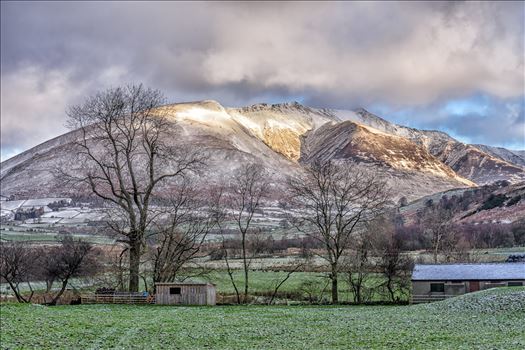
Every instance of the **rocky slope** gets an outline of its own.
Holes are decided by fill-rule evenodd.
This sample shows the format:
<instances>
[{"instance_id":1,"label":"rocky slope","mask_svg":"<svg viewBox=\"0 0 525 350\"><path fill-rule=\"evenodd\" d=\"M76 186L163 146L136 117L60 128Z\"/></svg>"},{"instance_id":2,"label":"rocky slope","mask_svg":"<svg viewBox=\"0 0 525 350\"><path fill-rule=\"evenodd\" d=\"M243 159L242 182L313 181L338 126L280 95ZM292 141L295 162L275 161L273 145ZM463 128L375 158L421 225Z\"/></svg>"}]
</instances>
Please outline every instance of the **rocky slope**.
<instances>
[{"instance_id":1,"label":"rocky slope","mask_svg":"<svg viewBox=\"0 0 525 350\"><path fill-rule=\"evenodd\" d=\"M162 107L173 123L173 134L168 143L189 145L198 149L206 150L210 156L204 176L207 182L227 182L242 163L261 163L269 172L276 185L282 184L287 176L300 173L305 165L316 160L342 159L366 163L378 170L388 178L391 185L396 188L395 197L406 196L411 199L439 191L460 187L472 186L476 180L489 181L502 178L514 180L524 173L523 169L504 160L490 155L473 146L464 145L442 133L416 130L393 124L364 110L344 111L311 108L295 103L270 105L259 104L243 108L225 108L215 101L173 104ZM66 188L61 187L53 177L51 169L62 166L81 169L83 164L76 164L71 144L77 134L71 132L44 143L1 163L2 195L16 195L20 197L28 197L70 194Z\"/></svg>"},{"instance_id":2,"label":"rocky slope","mask_svg":"<svg viewBox=\"0 0 525 350\"><path fill-rule=\"evenodd\" d=\"M354 112L350 111L330 110L323 111L330 115L338 117L344 120L349 120L367 125L391 135L404 137L426 148L428 152L450 167L460 176L468 179L480 185L502 180L508 180L512 182L525 181L525 168L522 163L522 154L518 151L512 152L505 149L481 145L469 145L458 141L443 132L430 130L420 130L393 124L363 109L359 109ZM515 157L509 155L514 153Z\"/></svg>"},{"instance_id":3,"label":"rocky slope","mask_svg":"<svg viewBox=\"0 0 525 350\"><path fill-rule=\"evenodd\" d=\"M479 144L473 145L473 146L484 152L489 154L494 157L498 158L512 164L520 166L525 168L525 151L520 151L510 150L500 147L495 147Z\"/></svg>"}]
</instances>

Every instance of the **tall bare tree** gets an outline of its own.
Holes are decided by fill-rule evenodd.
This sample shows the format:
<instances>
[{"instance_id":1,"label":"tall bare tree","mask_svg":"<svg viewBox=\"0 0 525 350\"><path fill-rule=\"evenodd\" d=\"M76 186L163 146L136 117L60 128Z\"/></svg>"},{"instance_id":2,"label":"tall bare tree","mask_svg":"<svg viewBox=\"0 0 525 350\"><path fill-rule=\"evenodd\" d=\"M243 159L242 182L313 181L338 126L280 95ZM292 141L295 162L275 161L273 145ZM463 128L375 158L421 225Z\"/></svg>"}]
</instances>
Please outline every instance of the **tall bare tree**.
<instances>
[{"instance_id":1,"label":"tall bare tree","mask_svg":"<svg viewBox=\"0 0 525 350\"><path fill-rule=\"evenodd\" d=\"M107 90L90 97L82 104L71 107L68 111L68 125L78 136L75 142L81 167L77 169L63 170L58 174L68 181L85 185L94 194L102 199L117 211L124 224L110 224L113 228L126 237L129 248L129 291L138 291L140 259L144 249L145 232L149 229L152 221L151 203L160 188L173 178L182 177L200 165L204 159L199 153L183 150L166 141L173 139L173 124L168 121L165 108L158 108L166 102L161 91L145 88L141 85L130 85Z\"/></svg>"},{"instance_id":2,"label":"tall bare tree","mask_svg":"<svg viewBox=\"0 0 525 350\"><path fill-rule=\"evenodd\" d=\"M244 165L238 170L224 196L225 204L228 218L233 220L240 237L241 249L241 255L244 279L244 294L242 302L246 303L248 299L249 285L249 271L252 260L259 251L260 230L253 227L253 222L254 216L261 205L263 199L267 197L268 185L268 176L263 167L257 164ZM238 301L241 302L238 290L233 277L233 273L229 265L228 259L229 259L225 240L223 238L223 248L225 252L224 256L227 261L228 269L233 286L237 293Z\"/></svg>"},{"instance_id":3,"label":"tall bare tree","mask_svg":"<svg viewBox=\"0 0 525 350\"><path fill-rule=\"evenodd\" d=\"M359 165L352 163L337 163L330 161L328 162L316 162L307 168L305 176L291 179L288 184L289 190L296 207L301 209L296 211L291 218L292 222L299 230L321 242L324 248L324 253L319 255L329 263L331 269L329 276L332 283L331 290L333 304L339 303L338 292L338 274L340 270L340 260L346 250L352 246L355 233L365 229L366 224L372 220L382 212L388 200L388 195L385 182L376 174Z\"/></svg>"}]
</instances>

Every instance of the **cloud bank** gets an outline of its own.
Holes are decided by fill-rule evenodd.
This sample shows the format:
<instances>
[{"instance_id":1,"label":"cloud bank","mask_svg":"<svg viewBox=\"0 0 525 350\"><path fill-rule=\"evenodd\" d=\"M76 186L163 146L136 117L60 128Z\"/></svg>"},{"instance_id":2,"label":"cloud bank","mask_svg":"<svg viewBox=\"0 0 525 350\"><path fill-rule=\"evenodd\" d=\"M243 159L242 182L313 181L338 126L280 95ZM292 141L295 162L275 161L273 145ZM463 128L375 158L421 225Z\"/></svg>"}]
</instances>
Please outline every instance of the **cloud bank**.
<instances>
[{"instance_id":1,"label":"cloud bank","mask_svg":"<svg viewBox=\"0 0 525 350\"><path fill-rule=\"evenodd\" d=\"M30 2L2 2L1 34L2 110L2 158L64 132L65 108L97 90L124 83L140 81L164 91L172 102L215 98L225 105L236 106L259 102L299 100L308 105L319 107L352 108L360 106L381 112L385 118L419 127L446 129L462 140L525 148L524 121L524 4L520 2L443 2L265 3L152 3L129 2L100 3ZM449 107L455 103L464 106L459 114Z\"/></svg>"}]
</instances>

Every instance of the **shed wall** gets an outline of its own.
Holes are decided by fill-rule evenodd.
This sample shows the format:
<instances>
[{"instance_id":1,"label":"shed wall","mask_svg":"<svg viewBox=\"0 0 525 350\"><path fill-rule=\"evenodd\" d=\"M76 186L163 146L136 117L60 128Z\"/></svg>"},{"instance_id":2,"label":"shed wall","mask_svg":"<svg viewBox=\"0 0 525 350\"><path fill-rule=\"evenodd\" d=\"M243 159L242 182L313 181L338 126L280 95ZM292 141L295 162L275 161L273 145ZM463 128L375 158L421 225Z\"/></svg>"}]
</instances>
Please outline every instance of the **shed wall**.
<instances>
[{"instance_id":1,"label":"shed wall","mask_svg":"<svg viewBox=\"0 0 525 350\"><path fill-rule=\"evenodd\" d=\"M438 280L436 281L412 281L412 299L414 303L419 302L438 300L471 292L471 281L465 281L459 282ZM480 290L504 286L508 286L509 281L479 281ZM445 290L443 293L435 292L431 292L430 283L445 283ZM512 282L521 282L525 287L525 280L515 281Z\"/></svg>"},{"instance_id":2,"label":"shed wall","mask_svg":"<svg viewBox=\"0 0 525 350\"><path fill-rule=\"evenodd\" d=\"M212 285L189 285L179 284L167 285L161 284L163 285L157 285L155 298L156 304L179 305L215 305L215 287ZM181 294L170 294L170 289L175 287L181 288Z\"/></svg>"}]
</instances>

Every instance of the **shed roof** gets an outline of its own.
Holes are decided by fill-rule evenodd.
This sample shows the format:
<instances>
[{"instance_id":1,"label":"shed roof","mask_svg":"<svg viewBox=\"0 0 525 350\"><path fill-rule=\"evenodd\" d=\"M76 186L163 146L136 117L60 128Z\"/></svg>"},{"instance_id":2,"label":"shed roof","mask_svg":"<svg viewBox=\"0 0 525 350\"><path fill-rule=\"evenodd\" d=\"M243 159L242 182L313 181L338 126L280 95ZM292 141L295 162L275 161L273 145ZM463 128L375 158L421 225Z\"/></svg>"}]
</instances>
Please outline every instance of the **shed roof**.
<instances>
[{"instance_id":1,"label":"shed roof","mask_svg":"<svg viewBox=\"0 0 525 350\"><path fill-rule=\"evenodd\" d=\"M413 271L412 276L412 281L449 280L525 280L525 263L491 263L469 264L416 264Z\"/></svg>"},{"instance_id":2,"label":"shed roof","mask_svg":"<svg viewBox=\"0 0 525 350\"><path fill-rule=\"evenodd\" d=\"M200 282L190 281L188 282L157 282L154 284L158 286L162 285L179 286L183 286L202 285L208 285L215 286L215 284L208 282Z\"/></svg>"}]
</instances>

